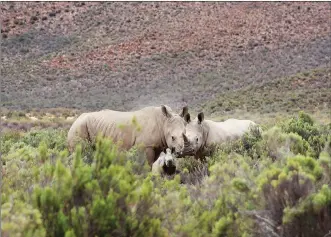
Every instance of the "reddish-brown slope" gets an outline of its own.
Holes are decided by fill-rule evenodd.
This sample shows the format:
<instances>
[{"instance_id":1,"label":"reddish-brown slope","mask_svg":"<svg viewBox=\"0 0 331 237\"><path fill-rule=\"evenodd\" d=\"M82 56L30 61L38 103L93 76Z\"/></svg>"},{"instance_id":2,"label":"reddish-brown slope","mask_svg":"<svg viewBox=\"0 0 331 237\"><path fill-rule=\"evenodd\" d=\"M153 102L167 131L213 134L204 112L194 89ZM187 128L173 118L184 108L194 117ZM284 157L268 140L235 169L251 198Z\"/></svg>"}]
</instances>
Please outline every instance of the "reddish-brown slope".
<instances>
[{"instance_id":1,"label":"reddish-brown slope","mask_svg":"<svg viewBox=\"0 0 331 237\"><path fill-rule=\"evenodd\" d=\"M156 2L134 3L121 2L85 3L62 2L44 3L31 2L25 3L7 3L1 5L1 20L4 26L2 48L3 100L2 105L9 107L54 107L99 108L108 107L124 109L130 109L156 103L167 103L175 106L188 102L193 106L198 106L203 102L213 99L226 90L236 90L255 83L259 84L267 81L320 67L326 67L330 61L331 46L330 41L330 2L244 2L240 3L220 2ZM18 100L23 93L25 100Z\"/></svg>"}]
</instances>

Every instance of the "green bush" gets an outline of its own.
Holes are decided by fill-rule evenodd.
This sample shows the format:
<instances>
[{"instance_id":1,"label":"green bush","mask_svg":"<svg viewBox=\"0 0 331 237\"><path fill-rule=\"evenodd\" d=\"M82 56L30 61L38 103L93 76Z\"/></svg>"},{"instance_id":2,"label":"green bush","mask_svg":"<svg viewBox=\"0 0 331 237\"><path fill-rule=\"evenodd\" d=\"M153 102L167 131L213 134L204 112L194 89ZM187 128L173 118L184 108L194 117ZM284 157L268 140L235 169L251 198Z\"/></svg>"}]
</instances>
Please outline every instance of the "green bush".
<instances>
[{"instance_id":1,"label":"green bush","mask_svg":"<svg viewBox=\"0 0 331 237\"><path fill-rule=\"evenodd\" d=\"M251 195L253 187L250 182L253 174L249 169L249 163L241 155L224 155L224 157L214 157L219 161L210 167L210 176L204 180L203 184L197 192L194 192L195 202L192 203L191 212L194 219L186 223L184 227L188 234L193 231L192 236L250 236L249 231L253 226L253 222L246 216L239 213L243 210L254 206L254 197Z\"/></svg>"},{"instance_id":2,"label":"green bush","mask_svg":"<svg viewBox=\"0 0 331 237\"><path fill-rule=\"evenodd\" d=\"M284 236L293 236L297 235L304 236L309 236L314 234L318 236L323 236L331 227L331 205L330 186L323 184L323 178L330 177L330 172L323 170L319 162L312 158L299 155L287 159L284 164L276 163L271 167L262 173L258 178L258 184L264 198L266 211L266 216L273 225L274 231L278 230L279 233L283 233Z\"/></svg>"},{"instance_id":3,"label":"green bush","mask_svg":"<svg viewBox=\"0 0 331 237\"><path fill-rule=\"evenodd\" d=\"M261 153L273 159L280 159L288 156L292 154L301 154L306 155L310 148L309 144L298 135L292 132L288 133L283 132L279 127L272 127L267 131L263 133L263 140L258 144L259 150Z\"/></svg>"},{"instance_id":4,"label":"green bush","mask_svg":"<svg viewBox=\"0 0 331 237\"><path fill-rule=\"evenodd\" d=\"M143 180L139 180L132 171L132 164L125 159L125 154L117 151L117 148L108 141L100 141L97 143L94 162L91 166L82 162L82 155L80 149L76 151L72 166L71 168L64 166L60 159L58 159L55 168L54 173L51 180L52 186L43 187L39 185L34 189L33 196L33 200L34 206L38 208L42 215L44 225L47 232L47 236L162 236L164 232L161 227L159 219L155 216L151 210L155 200L152 195L152 181L147 177Z\"/></svg>"},{"instance_id":5,"label":"green bush","mask_svg":"<svg viewBox=\"0 0 331 237\"><path fill-rule=\"evenodd\" d=\"M257 159L262 156L262 150L260 143L262 139L262 131L257 127L253 127L250 131L245 133L242 137L242 138L235 141L228 142L220 145L216 147L216 150L223 152L227 154L233 152L235 152L242 155L246 155Z\"/></svg>"},{"instance_id":6,"label":"green bush","mask_svg":"<svg viewBox=\"0 0 331 237\"><path fill-rule=\"evenodd\" d=\"M46 236L46 232L43 226L41 215L38 209L32 207L31 205L20 200L11 199L11 200L2 204L1 210L2 232L2 236L10 236L17 237L21 236L32 237L42 237Z\"/></svg>"},{"instance_id":7,"label":"green bush","mask_svg":"<svg viewBox=\"0 0 331 237\"><path fill-rule=\"evenodd\" d=\"M287 133L295 133L301 136L304 140L308 142L311 148L311 155L316 158L317 158L319 154L323 149L327 141L327 137L331 130L329 126L318 126L309 115L301 111L297 118L293 118L285 122L282 126L283 131Z\"/></svg>"},{"instance_id":8,"label":"green bush","mask_svg":"<svg viewBox=\"0 0 331 237\"><path fill-rule=\"evenodd\" d=\"M214 153L203 163L191 157L178 160L179 175L170 176L165 178L151 174L144 152L137 146L128 151L120 151L108 140L98 139L95 147L79 145L73 154L69 154L66 148L66 131L53 129L47 130L36 130L25 134L9 132L1 136L1 149L3 161L2 174L2 235L7 236L175 236L246 236L262 237L267 236L324 236L331 228L331 137L328 129L315 123L305 115L300 114L298 118L294 118L258 133L248 133L237 141L220 145ZM320 141L318 146L312 141Z\"/></svg>"},{"instance_id":9,"label":"green bush","mask_svg":"<svg viewBox=\"0 0 331 237\"><path fill-rule=\"evenodd\" d=\"M6 131L8 132L3 132L1 135L1 144L0 151L1 149L1 154L5 154L8 153L12 146L19 141L22 135L20 132L14 131Z\"/></svg>"},{"instance_id":10,"label":"green bush","mask_svg":"<svg viewBox=\"0 0 331 237\"><path fill-rule=\"evenodd\" d=\"M41 141L44 141L50 149L53 149L62 150L66 148L66 140L67 132L64 130L57 129L53 129L47 128L49 129L35 130L31 131L26 134L25 135L22 139L22 142L29 145L34 147L38 147Z\"/></svg>"}]
</instances>

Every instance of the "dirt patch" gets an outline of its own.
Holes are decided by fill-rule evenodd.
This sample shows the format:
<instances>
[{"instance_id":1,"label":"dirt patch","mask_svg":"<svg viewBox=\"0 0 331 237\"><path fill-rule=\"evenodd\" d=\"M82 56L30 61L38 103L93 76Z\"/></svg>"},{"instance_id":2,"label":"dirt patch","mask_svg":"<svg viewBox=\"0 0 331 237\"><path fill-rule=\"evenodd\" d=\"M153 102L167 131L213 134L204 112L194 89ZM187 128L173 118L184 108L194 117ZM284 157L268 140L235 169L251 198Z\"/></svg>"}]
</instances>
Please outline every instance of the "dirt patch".
<instances>
[{"instance_id":1,"label":"dirt patch","mask_svg":"<svg viewBox=\"0 0 331 237\"><path fill-rule=\"evenodd\" d=\"M55 67L74 68L84 69L88 64L90 68L95 65L106 64L115 70L113 65L129 60L133 57L137 58L149 55L168 53L178 54L188 51L199 51L201 58L213 52L225 58L231 55L231 51L244 51L264 47L273 50L288 44L292 42L298 44L328 35L330 31L328 23L330 11L328 4L309 4L295 3L291 4L279 3L244 3L240 4L224 3L164 3L156 5L152 4L142 4L137 6L136 14L129 15L130 4L118 9L126 17L122 24L123 28L134 28L136 21L143 21L137 26L140 30L138 35L128 33L126 39L115 44L106 45L95 49L79 52L73 56L69 55L61 55L43 62L47 65ZM110 5L102 14L112 10ZM138 14L144 12L143 18Z\"/></svg>"},{"instance_id":2,"label":"dirt patch","mask_svg":"<svg viewBox=\"0 0 331 237\"><path fill-rule=\"evenodd\" d=\"M42 31L46 31L54 33L59 32L64 32L68 33L71 31L75 21L74 20L75 16L84 12L91 6L95 5L96 3L87 2L81 3L53 2L46 2L42 3L34 2L3 2L1 5L1 14L2 32L5 36L4 38L14 37L27 32L32 29L36 29Z\"/></svg>"},{"instance_id":3,"label":"dirt patch","mask_svg":"<svg viewBox=\"0 0 331 237\"><path fill-rule=\"evenodd\" d=\"M1 106L11 109L21 109L61 107L92 110L106 108L121 110L137 109L149 105L167 104L176 108L186 104L195 109L201 109L203 104L213 101L221 95L245 88L251 88L284 77L326 66L330 63L331 48L330 37L330 4L321 2L269 2L244 2L240 3L218 2L156 2L136 3L112 2L79 4L80 3L9 3L3 4L1 19L11 25L14 18L20 16L39 23L18 24L7 38L2 41L1 72L3 81L1 91ZM41 16L55 9L61 11L43 20L39 16L35 17L37 10ZM299 90L302 83L306 86L308 82L299 80L293 82L293 90ZM312 90L320 83L309 82Z\"/></svg>"}]
</instances>

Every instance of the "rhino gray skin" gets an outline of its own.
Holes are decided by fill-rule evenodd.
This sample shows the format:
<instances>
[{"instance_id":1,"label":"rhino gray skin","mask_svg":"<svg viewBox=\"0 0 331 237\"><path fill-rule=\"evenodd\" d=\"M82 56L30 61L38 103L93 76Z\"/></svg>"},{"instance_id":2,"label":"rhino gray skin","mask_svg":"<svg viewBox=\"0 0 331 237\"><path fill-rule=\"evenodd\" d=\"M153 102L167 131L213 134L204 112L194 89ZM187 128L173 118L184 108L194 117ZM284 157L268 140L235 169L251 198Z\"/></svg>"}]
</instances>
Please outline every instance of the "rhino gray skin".
<instances>
[{"instance_id":1,"label":"rhino gray skin","mask_svg":"<svg viewBox=\"0 0 331 237\"><path fill-rule=\"evenodd\" d=\"M205 120L203 112L200 112L194 120L190 121L189 114L187 119L188 123L186 127L186 135L189 141L189 147L185 146L185 155L193 155L197 158L203 160L207 154L210 155L214 147L228 141L233 141L242 137L244 133L250 131L251 127L257 126L259 132L262 132L262 130L254 121L248 120L229 119L223 122L215 122L211 120Z\"/></svg>"},{"instance_id":2,"label":"rhino gray skin","mask_svg":"<svg viewBox=\"0 0 331 237\"><path fill-rule=\"evenodd\" d=\"M173 113L170 107L162 105L161 107L146 107L140 110L129 112L125 112L109 110L104 110L96 112L82 113L72 125L68 133L68 139L67 139L69 151L72 153L80 139L87 141L94 144L98 133L103 137L110 138L116 143L119 142L121 149L127 150L136 145L142 145L145 151L150 167L163 150L169 147L177 156L183 155L184 143L186 141L185 128L189 116L187 106L184 107L180 115Z\"/></svg>"}]
</instances>

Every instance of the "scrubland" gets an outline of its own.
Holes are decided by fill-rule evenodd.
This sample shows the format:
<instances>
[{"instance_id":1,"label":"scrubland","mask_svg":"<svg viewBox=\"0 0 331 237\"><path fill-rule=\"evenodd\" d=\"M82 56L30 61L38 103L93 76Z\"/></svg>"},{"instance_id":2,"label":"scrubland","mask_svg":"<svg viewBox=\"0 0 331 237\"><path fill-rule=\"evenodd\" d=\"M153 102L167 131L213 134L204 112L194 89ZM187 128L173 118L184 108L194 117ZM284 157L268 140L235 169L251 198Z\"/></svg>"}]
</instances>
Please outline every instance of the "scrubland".
<instances>
[{"instance_id":1,"label":"scrubland","mask_svg":"<svg viewBox=\"0 0 331 237\"><path fill-rule=\"evenodd\" d=\"M1 187L1 236L66 236L183 236L322 237L331 236L331 41L330 2L204 2L146 2L142 3L106 2L2 2L1 7L1 94L0 98L2 178ZM162 104L170 105L175 111L187 104L192 117L202 110L208 118L220 121L230 118L251 119L262 126L263 134L247 134L237 142L222 144L205 164L188 157L179 160L180 175L168 177L152 176L143 155L136 149L121 153L111 141L99 140L95 149L78 150L73 154L69 154L66 145L67 130L81 112L103 109L132 110L151 105L158 106Z\"/></svg>"}]
</instances>

